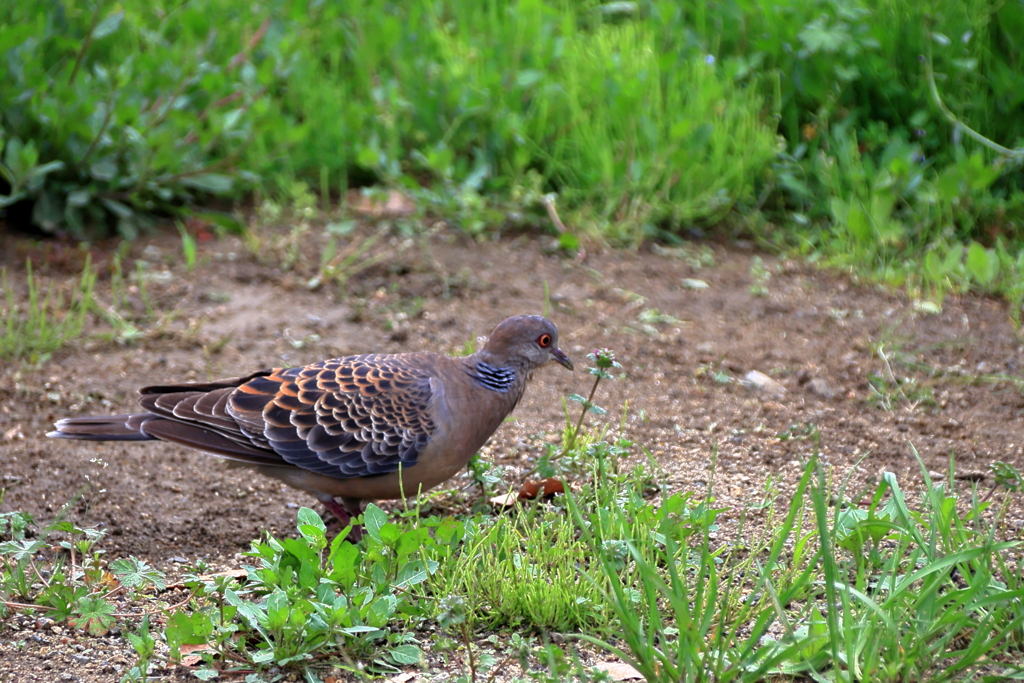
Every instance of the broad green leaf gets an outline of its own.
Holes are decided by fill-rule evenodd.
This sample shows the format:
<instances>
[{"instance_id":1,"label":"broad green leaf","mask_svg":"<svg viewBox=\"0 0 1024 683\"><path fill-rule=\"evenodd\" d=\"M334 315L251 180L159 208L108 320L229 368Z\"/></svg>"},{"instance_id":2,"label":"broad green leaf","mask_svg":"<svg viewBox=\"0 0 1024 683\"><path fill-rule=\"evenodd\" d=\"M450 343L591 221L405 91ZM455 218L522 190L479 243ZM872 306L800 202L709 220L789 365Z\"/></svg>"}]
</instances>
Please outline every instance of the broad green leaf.
<instances>
[{"instance_id":1,"label":"broad green leaf","mask_svg":"<svg viewBox=\"0 0 1024 683\"><path fill-rule=\"evenodd\" d=\"M39 550L47 545L43 540L25 540L11 541L0 543L0 556L8 556L16 561L20 561L33 555Z\"/></svg>"},{"instance_id":2,"label":"broad green leaf","mask_svg":"<svg viewBox=\"0 0 1024 683\"><path fill-rule=\"evenodd\" d=\"M326 530L326 526L319 515L312 509L305 507L301 507L298 512L297 517L299 525L309 525L314 527L322 532Z\"/></svg>"},{"instance_id":3,"label":"broad green leaf","mask_svg":"<svg viewBox=\"0 0 1024 683\"><path fill-rule=\"evenodd\" d=\"M100 597L83 597L78 602L73 612L73 616L67 621L75 628L87 631L90 635L97 636L106 635L115 622L113 615L115 611L114 605Z\"/></svg>"},{"instance_id":4,"label":"broad green leaf","mask_svg":"<svg viewBox=\"0 0 1024 683\"><path fill-rule=\"evenodd\" d=\"M16 177L20 175L20 161L23 145L21 141L17 136L7 140L4 150L4 163Z\"/></svg>"},{"instance_id":5,"label":"broad green leaf","mask_svg":"<svg viewBox=\"0 0 1024 683\"><path fill-rule=\"evenodd\" d=\"M168 620L165 635L168 645L175 651L183 644L199 644L206 643L213 630L213 625L208 613L199 611L191 614L179 611L174 613Z\"/></svg>"},{"instance_id":6,"label":"broad green leaf","mask_svg":"<svg viewBox=\"0 0 1024 683\"><path fill-rule=\"evenodd\" d=\"M851 235L860 243L865 244L872 240L874 232L868 216L862 207L859 201L853 201L849 207L849 213L847 217L847 227Z\"/></svg>"},{"instance_id":7,"label":"broad green leaf","mask_svg":"<svg viewBox=\"0 0 1024 683\"><path fill-rule=\"evenodd\" d=\"M64 223L64 203L56 190L46 189L39 196L33 208L32 220L45 231L53 232Z\"/></svg>"},{"instance_id":8,"label":"broad green leaf","mask_svg":"<svg viewBox=\"0 0 1024 683\"><path fill-rule=\"evenodd\" d=\"M282 590L277 590L268 597L266 605L266 627L272 630L280 630L287 622L291 608L287 595Z\"/></svg>"},{"instance_id":9,"label":"broad green leaf","mask_svg":"<svg viewBox=\"0 0 1024 683\"><path fill-rule=\"evenodd\" d=\"M412 644L404 644L393 647L390 651L389 654L393 661L397 664L405 666L420 666L423 662L423 655L421 650L416 646Z\"/></svg>"},{"instance_id":10,"label":"broad green leaf","mask_svg":"<svg viewBox=\"0 0 1024 683\"><path fill-rule=\"evenodd\" d=\"M569 232L563 232L558 236L559 243L562 248L571 251L575 251L579 249L580 241L577 235Z\"/></svg>"},{"instance_id":11,"label":"broad green leaf","mask_svg":"<svg viewBox=\"0 0 1024 683\"><path fill-rule=\"evenodd\" d=\"M242 108L234 109L225 113L222 119L222 124L224 131L228 131L236 125L244 112Z\"/></svg>"},{"instance_id":12,"label":"broad green leaf","mask_svg":"<svg viewBox=\"0 0 1024 683\"><path fill-rule=\"evenodd\" d=\"M966 262L968 271L973 279L981 285L988 285L993 281L998 273L999 267L998 256L990 250L985 249L982 245L973 241L968 248Z\"/></svg>"},{"instance_id":13,"label":"broad green leaf","mask_svg":"<svg viewBox=\"0 0 1024 683\"><path fill-rule=\"evenodd\" d=\"M418 584L424 581L428 578L428 573L427 568L422 561L411 561L402 566L399 572L396 586L402 588Z\"/></svg>"},{"instance_id":14,"label":"broad green leaf","mask_svg":"<svg viewBox=\"0 0 1024 683\"><path fill-rule=\"evenodd\" d=\"M130 588L136 588L150 583L158 590L163 590L166 585L164 574L153 568L144 561L133 556L126 559L119 559L110 563L110 569L122 584Z\"/></svg>"},{"instance_id":15,"label":"broad green leaf","mask_svg":"<svg viewBox=\"0 0 1024 683\"><path fill-rule=\"evenodd\" d=\"M840 22L829 26L829 16L822 15L808 23L798 34L800 40L810 53L820 52L833 53L838 51L851 40L849 33L845 24Z\"/></svg>"},{"instance_id":16,"label":"broad green leaf","mask_svg":"<svg viewBox=\"0 0 1024 683\"><path fill-rule=\"evenodd\" d=\"M103 197L101 201L105 207L109 210L116 216L121 219L130 219L134 214L133 210L125 204L116 200Z\"/></svg>"},{"instance_id":17,"label":"broad green leaf","mask_svg":"<svg viewBox=\"0 0 1024 683\"><path fill-rule=\"evenodd\" d=\"M68 206L79 207L83 207L87 205L91 198L91 192L87 189L77 189L68 194L66 199Z\"/></svg>"},{"instance_id":18,"label":"broad green leaf","mask_svg":"<svg viewBox=\"0 0 1024 683\"><path fill-rule=\"evenodd\" d=\"M117 175L118 170L115 157L113 155L109 155L94 162L90 165L89 170L91 177L100 181L112 181Z\"/></svg>"},{"instance_id":19,"label":"broad green leaf","mask_svg":"<svg viewBox=\"0 0 1024 683\"><path fill-rule=\"evenodd\" d=\"M92 35L93 40L99 40L115 32L119 27L125 15L124 11L116 11L106 16L94 29Z\"/></svg>"},{"instance_id":20,"label":"broad green leaf","mask_svg":"<svg viewBox=\"0 0 1024 683\"><path fill-rule=\"evenodd\" d=\"M240 235L244 234L246 230L244 225L240 221L230 214L218 211L193 211L192 215L210 222L230 234Z\"/></svg>"},{"instance_id":21,"label":"broad green leaf","mask_svg":"<svg viewBox=\"0 0 1024 683\"><path fill-rule=\"evenodd\" d=\"M233 179L229 176L221 174L211 173L204 173L191 176L186 176L180 179L181 184L195 189L213 194L225 194L231 192L233 185Z\"/></svg>"},{"instance_id":22,"label":"broad green leaf","mask_svg":"<svg viewBox=\"0 0 1024 683\"><path fill-rule=\"evenodd\" d=\"M373 503L370 503L365 510L363 517L364 525L368 534L370 535L372 539L378 542L382 542L380 531L383 526L387 523L387 517L386 513Z\"/></svg>"},{"instance_id":23,"label":"broad green leaf","mask_svg":"<svg viewBox=\"0 0 1024 683\"><path fill-rule=\"evenodd\" d=\"M943 265L935 249L930 249L925 255L923 262L924 273L934 282L947 275L943 270Z\"/></svg>"},{"instance_id":24,"label":"broad green leaf","mask_svg":"<svg viewBox=\"0 0 1024 683\"><path fill-rule=\"evenodd\" d=\"M30 187L33 191L39 189L44 181L46 176L50 173L59 171L63 169L65 165L62 161L56 160L44 164L38 165L31 169L29 173Z\"/></svg>"},{"instance_id":25,"label":"broad green leaf","mask_svg":"<svg viewBox=\"0 0 1024 683\"><path fill-rule=\"evenodd\" d=\"M519 72L516 76L516 86L523 88L528 88L534 85L543 79L544 73L541 71L533 69L527 69Z\"/></svg>"},{"instance_id":26,"label":"broad green leaf","mask_svg":"<svg viewBox=\"0 0 1024 683\"><path fill-rule=\"evenodd\" d=\"M401 533L398 526L393 523L389 522L380 527L379 534L382 542L388 545L394 545L399 540Z\"/></svg>"}]
</instances>

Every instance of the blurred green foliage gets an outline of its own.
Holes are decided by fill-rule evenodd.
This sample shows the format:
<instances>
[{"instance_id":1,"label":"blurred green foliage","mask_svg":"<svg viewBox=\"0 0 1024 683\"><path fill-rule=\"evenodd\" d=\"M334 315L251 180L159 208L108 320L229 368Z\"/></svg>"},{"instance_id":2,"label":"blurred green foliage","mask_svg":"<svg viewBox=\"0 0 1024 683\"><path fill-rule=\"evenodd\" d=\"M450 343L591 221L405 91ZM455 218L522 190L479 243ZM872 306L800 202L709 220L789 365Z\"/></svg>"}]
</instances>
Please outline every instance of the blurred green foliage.
<instances>
[{"instance_id":1,"label":"blurred green foliage","mask_svg":"<svg viewBox=\"0 0 1024 683\"><path fill-rule=\"evenodd\" d=\"M130 238L153 217L219 196L238 198L255 187L274 194L303 181L325 193L374 183L403 188L424 208L443 214L474 234L516 219L541 220L543 203L555 192L563 219L572 229L630 243L714 225L738 208L744 226L768 240L807 250L841 265L867 266L891 281L913 274L921 287L981 286L992 291L1012 290L1024 223L1024 180L1020 171L1024 138L1024 0L809 0L782 4L767 0L596 2L556 0L406 2L298 0L157 2L48 0L0 7L0 195L0 204L45 230L89 239L114 232ZM938 252L926 278L902 266L930 250ZM980 268L977 249L990 250L998 268ZM970 130L1016 150L1000 155Z\"/></svg>"},{"instance_id":2,"label":"blurred green foliage","mask_svg":"<svg viewBox=\"0 0 1024 683\"><path fill-rule=\"evenodd\" d=\"M31 221L46 232L67 232L79 238L95 238L114 231L132 238L152 214L195 201L205 195L225 195L236 191L256 176L242 171L239 160L253 134L252 127L268 104L267 90L281 82L281 70L272 58L255 60L250 53L252 33L260 27L229 11L226 2L219 9L195 2L168 9L136 3L80 3L53 0L36 3L5 3L0 11L0 50L4 55L0 80L0 144L4 145L2 175L8 186L0 203L11 211L31 209Z\"/></svg>"}]
</instances>

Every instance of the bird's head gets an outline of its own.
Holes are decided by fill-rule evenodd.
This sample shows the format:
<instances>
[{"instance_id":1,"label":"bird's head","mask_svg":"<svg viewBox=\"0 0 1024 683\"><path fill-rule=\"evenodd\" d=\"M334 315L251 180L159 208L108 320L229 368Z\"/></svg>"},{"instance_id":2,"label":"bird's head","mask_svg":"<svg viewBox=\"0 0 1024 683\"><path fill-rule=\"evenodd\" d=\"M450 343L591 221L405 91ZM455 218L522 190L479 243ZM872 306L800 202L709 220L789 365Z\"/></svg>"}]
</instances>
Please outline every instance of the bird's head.
<instances>
[{"instance_id":1,"label":"bird's head","mask_svg":"<svg viewBox=\"0 0 1024 683\"><path fill-rule=\"evenodd\" d=\"M558 331L554 323L544 317L535 315L519 315L508 318L499 324L492 332L483 351L500 365L504 365L509 362L524 361L530 371L553 361L572 371L574 367L572 362L558 346Z\"/></svg>"}]
</instances>

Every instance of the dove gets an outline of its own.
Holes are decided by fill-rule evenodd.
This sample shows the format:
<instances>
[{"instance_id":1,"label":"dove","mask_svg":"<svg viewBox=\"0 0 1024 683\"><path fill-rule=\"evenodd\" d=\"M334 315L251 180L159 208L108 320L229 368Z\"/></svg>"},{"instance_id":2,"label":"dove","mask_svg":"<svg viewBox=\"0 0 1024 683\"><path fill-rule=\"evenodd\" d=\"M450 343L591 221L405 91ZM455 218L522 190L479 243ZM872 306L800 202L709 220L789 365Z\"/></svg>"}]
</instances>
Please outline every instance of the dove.
<instances>
[{"instance_id":1,"label":"dove","mask_svg":"<svg viewBox=\"0 0 1024 683\"><path fill-rule=\"evenodd\" d=\"M437 486L458 473L516 407L535 371L553 361L571 371L574 364L558 346L558 328L548 319L535 315L517 315L498 324L481 350L462 358L427 352L357 355L326 360L301 367L269 369L241 377L210 382L146 386L139 391L140 412L110 416L72 417L59 420L48 437L96 441L168 441L225 459L233 466L248 467L315 496L344 525L361 513L362 501L408 497Z\"/></svg>"}]
</instances>

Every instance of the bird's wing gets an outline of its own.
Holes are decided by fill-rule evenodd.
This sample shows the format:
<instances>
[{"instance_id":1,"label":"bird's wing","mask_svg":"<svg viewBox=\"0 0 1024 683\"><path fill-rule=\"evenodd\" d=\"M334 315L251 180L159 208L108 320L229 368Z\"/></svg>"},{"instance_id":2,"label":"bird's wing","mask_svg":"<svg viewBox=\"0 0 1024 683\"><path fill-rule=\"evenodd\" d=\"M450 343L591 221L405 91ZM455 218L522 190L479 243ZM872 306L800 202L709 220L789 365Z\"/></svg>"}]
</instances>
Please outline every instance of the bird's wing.
<instances>
[{"instance_id":1,"label":"bird's wing","mask_svg":"<svg viewBox=\"0 0 1024 683\"><path fill-rule=\"evenodd\" d=\"M140 405L164 420L149 420L143 430L153 436L254 464L279 465L286 463L327 476L345 479L383 474L413 465L437 427L430 413L441 383L431 381L430 365L412 354L356 356L330 360L299 368L279 369L204 385L149 386L141 390Z\"/></svg>"}]
</instances>

